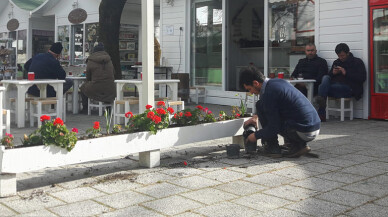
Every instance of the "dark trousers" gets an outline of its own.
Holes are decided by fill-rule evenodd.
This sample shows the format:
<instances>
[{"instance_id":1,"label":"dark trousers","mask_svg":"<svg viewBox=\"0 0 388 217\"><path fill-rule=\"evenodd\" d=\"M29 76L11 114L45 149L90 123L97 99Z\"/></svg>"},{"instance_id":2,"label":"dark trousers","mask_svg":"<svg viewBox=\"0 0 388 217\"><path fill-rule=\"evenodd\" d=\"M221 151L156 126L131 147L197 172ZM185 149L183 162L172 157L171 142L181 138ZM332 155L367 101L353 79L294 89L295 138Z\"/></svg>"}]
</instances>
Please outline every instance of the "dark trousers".
<instances>
[{"instance_id":1,"label":"dark trousers","mask_svg":"<svg viewBox=\"0 0 388 217\"><path fill-rule=\"evenodd\" d=\"M352 96L352 89L348 85L340 83L332 82L330 76L326 75L324 76L323 76L321 84L319 85L318 94L320 96L326 98L327 96L337 98L348 98Z\"/></svg>"},{"instance_id":2,"label":"dark trousers","mask_svg":"<svg viewBox=\"0 0 388 217\"><path fill-rule=\"evenodd\" d=\"M28 90L27 93L37 97L41 96L40 95L40 91L36 85L32 85ZM63 93L67 92L73 85L73 80L67 79L65 79L65 83L63 85ZM56 92L52 86L51 85L47 85L47 96L45 97L56 97Z\"/></svg>"},{"instance_id":3,"label":"dark trousers","mask_svg":"<svg viewBox=\"0 0 388 217\"><path fill-rule=\"evenodd\" d=\"M302 139L301 139L297 133L296 129L287 126L283 123L281 128L281 132L279 133L283 138L284 136L285 143L291 144L291 146L299 149L304 147L308 144ZM256 104L257 113L261 126L264 128L269 124L266 112L264 112L262 102L259 100ZM271 138L262 138L261 140L262 144L267 146L268 148L273 150L279 148L278 135L275 136Z\"/></svg>"}]
</instances>

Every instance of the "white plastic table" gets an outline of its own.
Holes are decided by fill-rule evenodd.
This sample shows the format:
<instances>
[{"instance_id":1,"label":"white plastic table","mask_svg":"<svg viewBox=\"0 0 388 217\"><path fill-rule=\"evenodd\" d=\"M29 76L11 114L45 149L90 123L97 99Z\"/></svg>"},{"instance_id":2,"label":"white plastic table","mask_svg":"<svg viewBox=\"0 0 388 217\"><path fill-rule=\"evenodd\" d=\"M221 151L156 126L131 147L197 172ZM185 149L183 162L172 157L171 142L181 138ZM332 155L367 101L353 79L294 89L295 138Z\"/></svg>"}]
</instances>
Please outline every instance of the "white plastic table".
<instances>
[{"instance_id":1,"label":"white plastic table","mask_svg":"<svg viewBox=\"0 0 388 217\"><path fill-rule=\"evenodd\" d=\"M115 80L116 86L117 100L122 100L124 96L123 91L123 87L127 84L133 84L137 87L139 95L139 104L142 105L142 80L137 80L131 79L133 80ZM177 101L178 97L178 83L181 81L177 79L172 79L170 80L154 80L155 85L156 84L166 84L169 88L171 91L171 98L173 101ZM144 110L144 108L139 108L139 112L142 113ZM160 94L162 94L161 91Z\"/></svg>"},{"instance_id":2,"label":"white plastic table","mask_svg":"<svg viewBox=\"0 0 388 217\"><path fill-rule=\"evenodd\" d=\"M300 83L304 83L306 85L307 89L307 97L311 103L313 99L314 83L317 81L313 79L303 79L299 80L293 79L295 80L286 80L292 84Z\"/></svg>"},{"instance_id":3,"label":"white plastic table","mask_svg":"<svg viewBox=\"0 0 388 217\"><path fill-rule=\"evenodd\" d=\"M9 89L11 86L15 86L17 90L16 110L17 120L17 127L20 128L25 127L25 101L26 93L29 87L33 85L37 85L37 86L40 91L40 98L46 98L47 94L47 84L52 85L57 94L57 98L59 101L59 105L57 109L59 109L59 114L62 115L63 101L63 83L65 83L65 80L41 79L34 80L1 80L5 88L5 93L4 100L6 105L6 109L10 107L9 103Z\"/></svg>"},{"instance_id":4,"label":"white plastic table","mask_svg":"<svg viewBox=\"0 0 388 217\"><path fill-rule=\"evenodd\" d=\"M86 82L86 77L82 77L74 76L76 77L71 76L67 76L66 79L69 79L73 81L74 82L73 86L72 101L73 114L78 114L79 112L79 97L78 93L80 84L82 84L85 80Z\"/></svg>"}]
</instances>

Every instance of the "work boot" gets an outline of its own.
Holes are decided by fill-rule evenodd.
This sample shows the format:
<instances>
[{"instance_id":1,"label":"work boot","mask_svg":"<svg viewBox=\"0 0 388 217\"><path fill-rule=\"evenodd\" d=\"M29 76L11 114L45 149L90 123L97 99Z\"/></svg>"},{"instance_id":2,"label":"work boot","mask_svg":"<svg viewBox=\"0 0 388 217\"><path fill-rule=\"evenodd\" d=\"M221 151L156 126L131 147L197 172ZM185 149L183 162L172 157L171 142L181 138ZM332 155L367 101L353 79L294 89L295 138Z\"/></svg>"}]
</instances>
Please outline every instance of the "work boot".
<instances>
[{"instance_id":1,"label":"work boot","mask_svg":"<svg viewBox=\"0 0 388 217\"><path fill-rule=\"evenodd\" d=\"M262 141L263 148L262 150L258 149L258 153L263 154L261 155L267 156L273 158L281 158L282 156L281 148L280 147L278 143L277 138L275 143L275 141Z\"/></svg>"},{"instance_id":2,"label":"work boot","mask_svg":"<svg viewBox=\"0 0 388 217\"><path fill-rule=\"evenodd\" d=\"M289 151L283 153L284 158L285 157L292 158L299 158L301 156L306 154L311 151L311 148L309 146L305 145L299 146L301 145L293 145L289 150Z\"/></svg>"}]
</instances>

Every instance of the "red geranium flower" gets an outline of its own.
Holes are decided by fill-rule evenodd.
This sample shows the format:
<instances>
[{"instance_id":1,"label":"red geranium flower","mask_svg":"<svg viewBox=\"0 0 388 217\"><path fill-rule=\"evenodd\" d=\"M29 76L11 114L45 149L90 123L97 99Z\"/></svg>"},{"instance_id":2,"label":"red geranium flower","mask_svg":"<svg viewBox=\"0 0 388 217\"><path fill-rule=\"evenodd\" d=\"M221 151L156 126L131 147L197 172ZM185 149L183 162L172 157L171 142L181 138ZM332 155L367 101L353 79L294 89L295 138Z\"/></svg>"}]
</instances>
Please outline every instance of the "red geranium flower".
<instances>
[{"instance_id":1,"label":"red geranium flower","mask_svg":"<svg viewBox=\"0 0 388 217\"><path fill-rule=\"evenodd\" d=\"M159 101L157 104L157 106L165 106L165 102L163 101Z\"/></svg>"},{"instance_id":2,"label":"red geranium flower","mask_svg":"<svg viewBox=\"0 0 388 217\"><path fill-rule=\"evenodd\" d=\"M182 111L181 113L180 111L179 116L182 117L183 115Z\"/></svg>"},{"instance_id":3,"label":"red geranium flower","mask_svg":"<svg viewBox=\"0 0 388 217\"><path fill-rule=\"evenodd\" d=\"M125 112L125 117L128 118L132 118L133 117L133 113L131 112L127 112L126 114Z\"/></svg>"},{"instance_id":4,"label":"red geranium flower","mask_svg":"<svg viewBox=\"0 0 388 217\"><path fill-rule=\"evenodd\" d=\"M176 113L175 113L173 117L173 118L178 119L178 117Z\"/></svg>"},{"instance_id":5,"label":"red geranium flower","mask_svg":"<svg viewBox=\"0 0 388 217\"><path fill-rule=\"evenodd\" d=\"M172 107L168 107L167 110L170 114L174 113L174 109Z\"/></svg>"},{"instance_id":6,"label":"red geranium flower","mask_svg":"<svg viewBox=\"0 0 388 217\"><path fill-rule=\"evenodd\" d=\"M151 111L147 113L147 118L152 119L154 116L155 115L154 112Z\"/></svg>"},{"instance_id":7,"label":"red geranium flower","mask_svg":"<svg viewBox=\"0 0 388 217\"><path fill-rule=\"evenodd\" d=\"M40 118L40 120L41 122L50 120L50 116L44 115L43 114Z\"/></svg>"},{"instance_id":8,"label":"red geranium flower","mask_svg":"<svg viewBox=\"0 0 388 217\"><path fill-rule=\"evenodd\" d=\"M146 105L146 109L148 110L152 108L152 106L150 105Z\"/></svg>"},{"instance_id":9,"label":"red geranium flower","mask_svg":"<svg viewBox=\"0 0 388 217\"><path fill-rule=\"evenodd\" d=\"M185 111L185 116L187 117L191 117L192 116L191 112L187 111L186 113Z\"/></svg>"},{"instance_id":10,"label":"red geranium flower","mask_svg":"<svg viewBox=\"0 0 388 217\"><path fill-rule=\"evenodd\" d=\"M203 110L203 107L200 105L199 105L195 107L198 108L196 109Z\"/></svg>"},{"instance_id":11,"label":"red geranium flower","mask_svg":"<svg viewBox=\"0 0 388 217\"><path fill-rule=\"evenodd\" d=\"M207 113L208 114L212 114L212 111L208 110Z\"/></svg>"},{"instance_id":12,"label":"red geranium flower","mask_svg":"<svg viewBox=\"0 0 388 217\"><path fill-rule=\"evenodd\" d=\"M53 123L53 125L58 125L56 124L63 125L64 124L63 120L60 118L56 118Z\"/></svg>"},{"instance_id":13,"label":"red geranium flower","mask_svg":"<svg viewBox=\"0 0 388 217\"><path fill-rule=\"evenodd\" d=\"M72 128L72 132L78 133L78 129L76 128Z\"/></svg>"},{"instance_id":14,"label":"red geranium flower","mask_svg":"<svg viewBox=\"0 0 388 217\"><path fill-rule=\"evenodd\" d=\"M157 116L156 114L153 118L154 123L157 124L161 122L161 117Z\"/></svg>"},{"instance_id":15,"label":"red geranium flower","mask_svg":"<svg viewBox=\"0 0 388 217\"><path fill-rule=\"evenodd\" d=\"M186 167L188 164L185 160L183 163Z\"/></svg>"},{"instance_id":16,"label":"red geranium flower","mask_svg":"<svg viewBox=\"0 0 388 217\"><path fill-rule=\"evenodd\" d=\"M94 121L94 124L93 128L97 130L98 129L100 128L100 124L97 120L95 123Z\"/></svg>"},{"instance_id":17,"label":"red geranium flower","mask_svg":"<svg viewBox=\"0 0 388 217\"><path fill-rule=\"evenodd\" d=\"M13 135L11 134L6 133L5 135L11 138L13 138Z\"/></svg>"},{"instance_id":18,"label":"red geranium flower","mask_svg":"<svg viewBox=\"0 0 388 217\"><path fill-rule=\"evenodd\" d=\"M162 115L166 114L166 111L162 108L157 108L156 111L158 114Z\"/></svg>"},{"instance_id":19,"label":"red geranium flower","mask_svg":"<svg viewBox=\"0 0 388 217\"><path fill-rule=\"evenodd\" d=\"M240 117L240 114L238 112L235 116L236 118Z\"/></svg>"}]
</instances>

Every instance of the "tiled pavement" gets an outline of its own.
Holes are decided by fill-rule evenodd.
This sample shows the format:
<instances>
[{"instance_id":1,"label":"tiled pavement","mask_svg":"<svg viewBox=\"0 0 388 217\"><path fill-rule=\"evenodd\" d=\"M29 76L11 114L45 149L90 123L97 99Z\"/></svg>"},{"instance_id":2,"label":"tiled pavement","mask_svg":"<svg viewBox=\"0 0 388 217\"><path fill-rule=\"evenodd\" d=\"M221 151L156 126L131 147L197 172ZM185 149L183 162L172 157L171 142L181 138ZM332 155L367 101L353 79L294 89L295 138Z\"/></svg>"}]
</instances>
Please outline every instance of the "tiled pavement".
<instances>
[{"instance_id":1,"label":"tiled pavement","mask_svg":"<svg viewBox=\"0 0 388 217\"><path fill-rule=\"evenodd\" d=\"M137 156L131 156L28 173L18 174L18 196L0 199L0 216L181 216L350 216L388 216L388 121L360 120L340 122L334 119L322 124L321 134L317 140L310 143L314 153L319 154L319 158L302 157L298 159L272 159L260 156L249 158L230 159L226 157L225 145L232 143L230 138L187 145L164 150L162 156L161 167L150 169L138 167ZM184 165L185 160L189 165Z\"/></svg>"}]
</instances>

